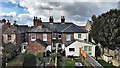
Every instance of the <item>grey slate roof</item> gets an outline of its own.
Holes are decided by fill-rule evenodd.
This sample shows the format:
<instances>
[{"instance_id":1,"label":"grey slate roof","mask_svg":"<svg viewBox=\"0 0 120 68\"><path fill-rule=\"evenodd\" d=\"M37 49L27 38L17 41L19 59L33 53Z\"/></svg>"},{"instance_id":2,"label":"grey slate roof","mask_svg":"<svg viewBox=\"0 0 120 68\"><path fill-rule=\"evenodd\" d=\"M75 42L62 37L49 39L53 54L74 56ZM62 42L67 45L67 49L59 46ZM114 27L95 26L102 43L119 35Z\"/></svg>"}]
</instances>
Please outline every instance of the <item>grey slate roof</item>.
<instances>
[{"instance_id":1,"label":"grey slate roof","mask_svg":"<svg viewBox=\"0 0 120 68\"><path fill-rule=\"evenodd\" d=\"M20 33L24 33L28 31L26 30L25 29L29 26L27 25L18 25L18 32Z\"/></svg>"},{"instance_id":2,"label":"grey slate roof","mask_svg":"<svg viewBox=\"0 0 120 68\"><path fill-rule=\"evenodd\" d=\"M16 30L12 28L7 28L4 32L3 34L17 34L17 30Z\"/></svg>"},{"instance_id":3,"label":"grey slate roof","mask_svg":"<svg viewBox=\"0 0 120 68\"><path fill-rule=\"evenodd\" d=\"M43 41L39 39L36 39L37 42L46 48L48 45Z\"/></svg>"},{"instance_id":4,"label":"grey slate roof","mask_svg":"<svg viewBox=\"0 0 120 68\"><path fill-rule=\"evenodd\" d=\"M48 22L42 22L42 29L41 29L38 27L33 29L27 32L70 32L76 33L74 32L78 33L76 32L81 33L87 33L87 30L84 29L79 27L79 26L76 25L70 22L66 22L65 24L61 24L60 22L55 22L52 24L51 24ZM39 28L39 31L38 30Z\"/></svg>"}]
</instances>

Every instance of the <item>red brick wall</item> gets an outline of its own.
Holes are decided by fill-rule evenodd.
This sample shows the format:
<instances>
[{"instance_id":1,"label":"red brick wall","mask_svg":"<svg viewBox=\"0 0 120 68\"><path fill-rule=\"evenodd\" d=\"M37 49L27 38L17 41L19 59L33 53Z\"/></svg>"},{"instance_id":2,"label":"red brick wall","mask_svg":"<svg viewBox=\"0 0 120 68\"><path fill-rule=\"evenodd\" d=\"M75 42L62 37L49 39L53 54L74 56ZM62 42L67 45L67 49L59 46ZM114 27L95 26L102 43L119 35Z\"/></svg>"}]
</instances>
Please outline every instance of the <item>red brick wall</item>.
<instances>
[{"instance_id":1,"label":"red brick wall","mask_svg":"<svg viewBox=\"0 0 120 68\"><path fill-rule=\"evenodd\" d=\"M47 33L47 42L45 42L46 44L51 45L52 43L52 38L51 33ZM43 33L36 33L36 39L40 39L43 40ZM30 44L31 42L31 35L29 35L29 40L28 38Z\"/></svg>"},{"instance_id":2,"label":"red brick wall","mask_svg":"<svg viewBox=\"0 0 120 68\"><path fill-rule=\"evenodd\" d=\"M66 42L66 33L62 33L62 43L65 44Z\"/></svg>"},{"instance_id":3,"label":"red brick wall","mask_svg":"<svg viewBox=\"0 0 120 68\"><path fill-rule=\"evenodd\" d=\"M68 33L62 33L62 43L65 44L66 42L66 34ZM67 34L71 34L71 41L74 40L74 33L69 33Z\"/></svg>"},{"instance_id":4,"label":"red brick wall","mask_svg":"<svg viewBox=\"0 0 120 68\"><path fill-rule=\"evenodd\" d=\"M52 43L52 34L50 33L48 33L47 36L48 41L46 43L49 45L53 44Z\"/></svg>"}]
</instances>

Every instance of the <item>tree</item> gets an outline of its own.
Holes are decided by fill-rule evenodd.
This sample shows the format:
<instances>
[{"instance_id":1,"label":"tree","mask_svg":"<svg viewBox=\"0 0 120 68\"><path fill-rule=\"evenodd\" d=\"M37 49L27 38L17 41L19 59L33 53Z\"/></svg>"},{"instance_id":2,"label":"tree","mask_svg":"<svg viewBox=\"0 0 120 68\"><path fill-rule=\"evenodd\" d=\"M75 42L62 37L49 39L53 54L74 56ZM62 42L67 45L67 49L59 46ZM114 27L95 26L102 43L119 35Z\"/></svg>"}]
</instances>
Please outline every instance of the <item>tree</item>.
<instances>
[{"instance_id":1,"label":"tree","mask_svg":"<svg viewBox=\"0 0 120 68\"><path fill-rule=\"evenodd\" d=\"M23 68L27 68L28 67L29 68L34 66L35 68L37 61L35 55L31 54L26 54L24 58L23 64Z\"/></svg>"},{"instance_id":2,"label":"tree","mask_svg":"<svg viewBox=\"0 0 120 68\"><path fill-rule=\"evenodd\" d=\"M105 46L108 50L109 53L109 49L110 49L114 50L116 47L120 47L120 10L115 9L111 9L111 10L98 16L99 17L92 16L92 20L93 22L90 33L92 35L93 39L97 45L99 42L101 44L104 49Z\"/></svg>"}]
</instances>

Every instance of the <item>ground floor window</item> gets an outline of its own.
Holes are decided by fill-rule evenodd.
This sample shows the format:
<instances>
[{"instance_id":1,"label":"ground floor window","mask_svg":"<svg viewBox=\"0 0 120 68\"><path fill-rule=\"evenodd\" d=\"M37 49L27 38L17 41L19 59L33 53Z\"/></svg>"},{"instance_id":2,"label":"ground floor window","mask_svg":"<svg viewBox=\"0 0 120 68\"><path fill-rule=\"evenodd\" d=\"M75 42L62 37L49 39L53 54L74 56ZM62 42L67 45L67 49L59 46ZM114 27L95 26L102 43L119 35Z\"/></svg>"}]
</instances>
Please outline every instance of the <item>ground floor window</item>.
<instances>
[{"instance_id":1,"label":"ground floor window","mask_svg":"<svg viewBox=\"0 0 120 68\"><path fill-rule=\"evenodd\" d=\"M75 48L69 48L69 51L75 51Z\"/></svg>"}]
</instances>

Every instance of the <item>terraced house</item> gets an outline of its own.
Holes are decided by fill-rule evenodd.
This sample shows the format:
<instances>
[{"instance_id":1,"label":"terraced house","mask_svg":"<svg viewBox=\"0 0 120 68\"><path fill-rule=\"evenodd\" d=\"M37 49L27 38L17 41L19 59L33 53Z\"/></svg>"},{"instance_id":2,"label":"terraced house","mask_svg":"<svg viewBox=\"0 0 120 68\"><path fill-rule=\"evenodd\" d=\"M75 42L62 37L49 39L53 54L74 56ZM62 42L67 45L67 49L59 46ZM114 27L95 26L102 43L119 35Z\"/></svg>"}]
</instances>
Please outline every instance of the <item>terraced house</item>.
<instances>
[{"instance_id":1,"label":"terraced house","mask_svg":"<svg viewBox=\"0 0 120 68\"><path fill-rule=\"evenodd\" d=\"M58 45L58 48L61 49L65 49L65 46L73 42L74 42L75 39L78 39L88 41L88 34L87 30L84 29L78 26L71 22L67 22L65 21L65 17L63 16L61 16L61 21L59 22L54 22L54 20L53 16L50 16L49 21L47 22L42 22L41 18L39 19L36 17L34 17L33 22L34 25L32 29L27 32L28 36L28 43L29 41L28 45L29 44L37 40L41 40L49 46L49 45L52 46L52 50L55 50L56 45Z\"/></svg>"}]
</instances>

